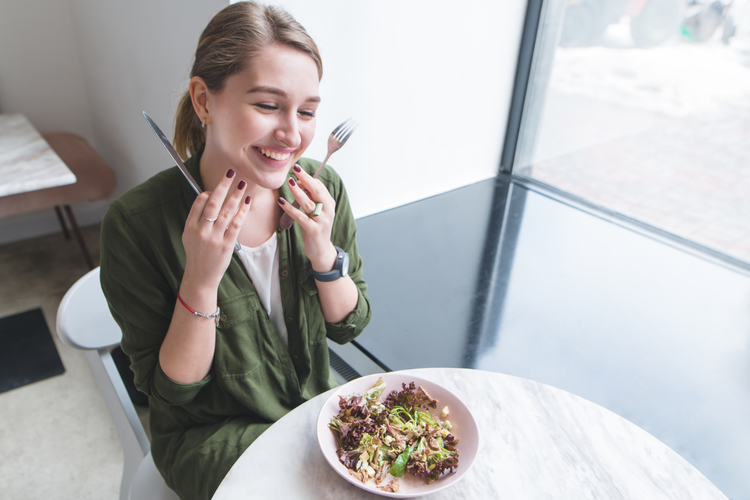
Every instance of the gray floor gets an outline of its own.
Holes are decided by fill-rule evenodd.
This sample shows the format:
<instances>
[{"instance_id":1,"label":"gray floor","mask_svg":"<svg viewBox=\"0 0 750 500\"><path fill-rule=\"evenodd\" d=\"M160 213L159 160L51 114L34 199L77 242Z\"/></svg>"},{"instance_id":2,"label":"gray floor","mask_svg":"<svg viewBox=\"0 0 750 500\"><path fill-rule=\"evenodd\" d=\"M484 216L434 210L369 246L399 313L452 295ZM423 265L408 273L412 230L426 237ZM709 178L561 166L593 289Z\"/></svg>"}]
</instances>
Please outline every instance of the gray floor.
<instances>
[{"instance_id":1,"label":"gray floor","mask_svg":"<svg viewBox=\"0 0 750 500\"><path fill-rule=\"evenodd\" d=\"M747 384L750 361L750 275L668 239L608 220L514 182L508 195L501 182L487 181L358 221L358 244L363 257L374 319L357 341L392 369L443 366L458 366L506 373L538 381L576 394L615 412L649 432L690 462L731 499L750 498L750 482L746 473L750 463L750 391ZM508 199L505 224L497 207Z\"/></svg>"},{"instance_id":2,"label":"gray floor","mask_svg":"<svg viewBox=\"0 0 750 500\"><path fill-rule=\"evenodd\" d=\"M65 241L60 233L0 246L0 317L41 306L66 371L63 375L47 379L0 394L0 497L6 500L93 499L118 499L123 462L121 445L83 353L69 348L58 341L54 331L57 308L65 292L77 279L88 271L75 241ZM87 245L98 263L98 226L83 228Z\"/></svg>"}]
</instances>

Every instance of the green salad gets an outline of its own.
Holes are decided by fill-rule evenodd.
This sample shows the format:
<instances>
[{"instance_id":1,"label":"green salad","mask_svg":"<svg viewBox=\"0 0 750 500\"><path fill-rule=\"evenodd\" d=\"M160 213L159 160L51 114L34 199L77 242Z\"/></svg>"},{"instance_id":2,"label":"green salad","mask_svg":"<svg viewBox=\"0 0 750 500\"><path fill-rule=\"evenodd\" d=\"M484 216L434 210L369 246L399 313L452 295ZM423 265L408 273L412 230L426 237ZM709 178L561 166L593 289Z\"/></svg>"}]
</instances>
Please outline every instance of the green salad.
<instances>
[{"instance_id":1,"label":"green salad","mask_svg":"<svg viewBox=\"0 0 750 500\"><path fill-rule=\"evenodd\" d=\"M455 447L458 441L450 432L449 410L447 406L443 408L440 417L433 417L428 410L437 408L437 401L429 396L425 390L412 382L408 385L404 383L401 391L392 391L381 403L380 398L387 388L381 377L373 387L362 395L356 394L346 398L340 396L339 405L340 411L328 425L336 433L339 445L337 456L353 476L366 483L373 477L380 490L398 492L398 479L408 473L430 483L457 468L459 454ZM388 484L380 486L389 475L393 477Z\"/></svg>"}]
</instances>

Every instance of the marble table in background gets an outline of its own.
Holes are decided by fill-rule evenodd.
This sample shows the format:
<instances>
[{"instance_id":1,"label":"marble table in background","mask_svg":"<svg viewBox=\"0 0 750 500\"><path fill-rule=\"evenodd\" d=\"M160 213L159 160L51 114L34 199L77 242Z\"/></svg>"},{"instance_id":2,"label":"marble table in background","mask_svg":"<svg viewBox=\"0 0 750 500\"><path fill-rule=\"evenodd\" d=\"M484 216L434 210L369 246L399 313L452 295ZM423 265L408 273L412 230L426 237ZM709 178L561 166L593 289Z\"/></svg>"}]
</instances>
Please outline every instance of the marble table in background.
<instances>
[{"instance_id":1,"label":"marble table in background","mask_svg":"<svg viewBox=\"0 0 750 500\"><path fill-rule=\"evenodd\" d=\"M0 197L76 183L76 177L60 158L50 147L25 116L18 114L0 115Z\"/></svg>"},{"instance_id":2,"label":"marble table in background","mask_svg":"<svg viewBox=\"0 0 750 500\"><path fill-rule=\"evenodd\" d=\"M439 384L457 394L471 410L478 424L481 442L475 465L459 483L428 497L435 500L460 499L561 499L590 500L613 499L653 500L728 499L713 484L683 458L645 431L615 414L589 401L543 384L503 374L468 369L436 368L403 371ZM320 452L316 437L316 419L330 392L313 399L289 413L266 431L238 460L215 493L213 500L235 500L248 498L321 499L368 499L383 498L350 485L330 467Z\"/></svg>"}]
</instances>

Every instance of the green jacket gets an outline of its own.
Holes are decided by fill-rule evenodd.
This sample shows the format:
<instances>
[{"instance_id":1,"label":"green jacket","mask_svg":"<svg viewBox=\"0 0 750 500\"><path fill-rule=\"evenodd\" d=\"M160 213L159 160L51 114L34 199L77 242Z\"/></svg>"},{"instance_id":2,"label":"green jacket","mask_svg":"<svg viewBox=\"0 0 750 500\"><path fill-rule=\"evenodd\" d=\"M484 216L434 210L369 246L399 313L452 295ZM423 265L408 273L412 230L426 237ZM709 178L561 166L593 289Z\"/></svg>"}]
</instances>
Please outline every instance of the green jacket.
<instances>
[{"instance_id":1,"label":"green jacket","mask_svg":"<svg viewBox=\"0 0 750 500\"><path fill-rule=\"evenodd\" d=\"M322 314L310 263L304 254L302 233L297 223L288 231L279 230L281 299L288 332L288 350L265 311L240 260L234 255L217 291L221 316L216 332L216 345L212 369L203 380L190 384L178 384L167 377L158 363L159 349L169 327L185 265L185 255L181 238L188 212L196 196L176 166L158 174L115 200L106 211L101 232L101 284L112 314L123 331L122 349L130 358L137 388L149 396L153 460L168 484L183 499L209 499L238 457L266 428L301 403L337 385L329 367L327 338L343 345L359 335L371 319L371 310L356 241L356 226L341 178L326 166L319 176L337 203L331 241L350 255L350 274L359 291L358 306L341 324L327 324ZM202 149L185 163L194 178L201 184L198 165ZM302 159L297 164L312 174L319 162ZM294 199L285 182L279 191L289 201Z\"/></svg>"}]
</instances>

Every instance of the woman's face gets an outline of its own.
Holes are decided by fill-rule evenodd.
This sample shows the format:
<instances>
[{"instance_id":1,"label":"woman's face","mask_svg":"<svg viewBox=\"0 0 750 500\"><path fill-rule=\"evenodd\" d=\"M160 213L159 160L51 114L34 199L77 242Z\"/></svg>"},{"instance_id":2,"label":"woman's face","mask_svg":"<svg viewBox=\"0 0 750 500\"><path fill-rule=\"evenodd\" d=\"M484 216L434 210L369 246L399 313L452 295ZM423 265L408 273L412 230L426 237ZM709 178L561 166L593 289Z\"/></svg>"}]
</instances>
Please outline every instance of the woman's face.
<instances>
[{"instance_id":1,"label":"woman's face","mask_svg":"<svg viewBox=\"0 0 750 500\"><path fill-rule=\"evenodd\" d=\"M288 171L302 155L312 140L315 130L315 114L320 100L317 65L309 55L283 44L276 44L268 47L252 58L250 65L243 71L227 78L224 89L218 94L208 93L206 106L209 114L207 144L206 150L216 159L234 169L239 177L266 189L278 189L285 181Z\"/></svg>"}]
</instances>

